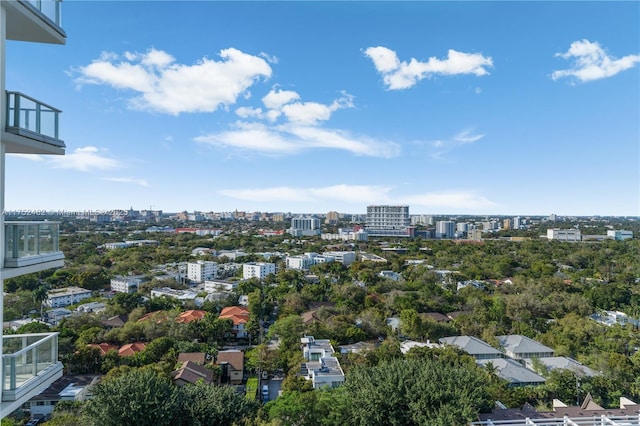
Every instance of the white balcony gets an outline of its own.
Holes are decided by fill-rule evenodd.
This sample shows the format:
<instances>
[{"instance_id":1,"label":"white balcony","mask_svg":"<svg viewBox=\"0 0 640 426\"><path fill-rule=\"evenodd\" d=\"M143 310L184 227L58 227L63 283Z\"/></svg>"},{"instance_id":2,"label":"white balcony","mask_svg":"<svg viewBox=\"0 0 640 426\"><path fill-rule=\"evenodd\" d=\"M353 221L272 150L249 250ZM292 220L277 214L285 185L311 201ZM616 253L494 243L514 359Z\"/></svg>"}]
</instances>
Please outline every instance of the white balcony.
<instances>
[{"instance_id":1,"label":"white balcony","mask_svg":"<svg viewBox=\"0 0 640 426\"><path fill-rule=\"evenodd\" d=\"M66 32L62 29L61 10L62 0L14 0L6 1L2 0L1 5L6 11L7 16L6 23L6 35L8 40L13 40L57 44L64 44L66 40Z\"/></svg>"},{"instance_id":2,"label":"white balcony","mask_svg":"<svg viewBox=\"0 0 640 426\"><path fill-rule=\"evenodd\" d=\"M59 248L59 222L41 221L6 221L5 226L5 255L3 273L4 279L53 268L64 266L64 255Z\"/></svg>"},{"instance_id":3,"label":"white balcony","mask_svg":"<svg viewBox=\"0 0 640 426\"><path fill-rule=\"evenodd\" d=\"M61 111L55 108L22 93L6 91L6 126L3 140L6 144L6 153L43 154L64 154L65 143L59 137L59 119Z\"/></svg>"},{"instance_id":4,"label":"white balcony","mask_svg":"<svg viewBox=\"0 0 640 426\"><path fill-rule=\"evenodd\" d=\"M35 334L7 335L2 337L2 372L1 393L2 397L1 416L6 416L62 376L63 366L58 359L58 333L39 333Z\"/></svg>"}]
</instances>

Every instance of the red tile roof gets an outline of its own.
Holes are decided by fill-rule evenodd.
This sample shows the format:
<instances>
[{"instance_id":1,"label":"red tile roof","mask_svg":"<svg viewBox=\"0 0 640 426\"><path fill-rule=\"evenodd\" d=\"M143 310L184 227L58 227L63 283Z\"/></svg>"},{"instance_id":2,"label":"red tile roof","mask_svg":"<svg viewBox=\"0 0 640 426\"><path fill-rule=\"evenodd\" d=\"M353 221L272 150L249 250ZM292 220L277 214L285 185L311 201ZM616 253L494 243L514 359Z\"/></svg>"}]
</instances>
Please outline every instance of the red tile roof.
<instances>
[{"instance_id":1,"label":"red tile roof","mask_svg":"<svg viewBox=\"0 0 640 426\"><path fill-rule=\"evenodd\" d=\"M189 310L184 312L183 312L176 317L176 322L181 323L189 323L193 321L201 319L206 315L206 311L198 310Z\"/></svg>"},{"instance_id":2,"label":"red tile roof","mask_svg":"<svg viewBox=\"0 0 640 426\"><path fill-rule=\"evenodd\" d=\"M91 347L98 348L100 351L100 355L103 356L110 350L118 350L118 346L109 344L107 343L101 343L99 344L89 344L86 346Z\"/></svg>"},{"instance_id":3,"label":"red tile roof","mask_svg":"<svg viewBox=\"0 0 640 426\"><path fill-rule=\"evenodd\" d=\"M223 308L219 316L220 319L224 319L227 318L232 320L234 325L245 324L249 319L249 312L246 307L238 306L229 307Z\"/></svg>"},{"instance_id":4,"label":"red tile roof","mask_svg":"<svg viewBox=\"0 0 640 426\"><path fill-rule=\"evenodd\" d=\"M131 356L135 354L144 350L146 346L144 343L140 342L134 342L134 343L123 345L118 351L118 355L121 356Z\"/></svg>"}]
</instances>

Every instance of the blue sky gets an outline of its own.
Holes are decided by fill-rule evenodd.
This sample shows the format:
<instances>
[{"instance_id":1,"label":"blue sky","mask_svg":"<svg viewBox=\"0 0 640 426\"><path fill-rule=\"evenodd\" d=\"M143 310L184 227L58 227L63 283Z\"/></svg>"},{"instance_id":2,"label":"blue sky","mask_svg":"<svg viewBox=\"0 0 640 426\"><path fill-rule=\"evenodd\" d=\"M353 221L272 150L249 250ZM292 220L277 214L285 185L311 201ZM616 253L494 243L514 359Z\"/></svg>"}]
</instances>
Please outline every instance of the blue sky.
<instances>
[{"instance_id":1,"label":"blue sky","mask_svg":"<svg viewBox=\"0 0 640 426\"><path fill-rule=\"evenodd\" d=\"M368 204L409 204L411 214L640 215L640 2L173 2L69 1L63 2L63 26L68 35L67 46L7 42L7 90L18 90L63 110L60 133L68 148L64 157L7 156L6 209L40 209L95 210L120 208L217 211L365 212Z\"/></svg>"}]
</instances>

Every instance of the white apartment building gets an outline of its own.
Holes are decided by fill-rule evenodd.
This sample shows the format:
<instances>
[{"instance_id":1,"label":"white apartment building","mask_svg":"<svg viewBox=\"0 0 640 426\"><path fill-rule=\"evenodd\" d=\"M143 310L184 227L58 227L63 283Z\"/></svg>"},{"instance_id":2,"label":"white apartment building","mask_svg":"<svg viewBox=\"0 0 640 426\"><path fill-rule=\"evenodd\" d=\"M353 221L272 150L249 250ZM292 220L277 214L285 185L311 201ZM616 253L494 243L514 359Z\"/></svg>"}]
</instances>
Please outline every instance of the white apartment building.
<instances>
[{"instance_id":1,"label":"white apartment building","mask_svg":"<svg viewBox=\"0 0 640 426\"><path fill-rule=\"evenodd\" d=\"M210 261L199 260L195 262L188 262L187 267L187 276L189 280L196 282L201 283L205 281L217 278L218 274L218 266L216 262Z\"/></svg>"},{"instance_id":2,"label":"white apartment building","mask_svg":"<svg viewBox=\"0 0 640 426\"><path fill-rule=\"evenodd\" d=\"M559 229L556 228L552 229L547 229L547 238L550 240L554 240L566 242L576 242L581 241L581 233L579 229Z\"/></svg>"},{"instance_id":3,"label":"white apartment building","mask_svg":"<svg viewBox=\"0 0 640 426\"><path fill-rule=\"evenodd\" d=\"M356 253L353 251L328 251L330 252L325 252L321 255L325 257L330 257L334 259L334 261L341 263L346 266L348 266L356 260Z\"/></svg>"},{"instance_id":4,"label":"white apartment building","mask_svg":"<svg viewBox=\"0 0 640 426\"><path fill-rule=\"evenodd\" d=\"M79 303L79 302L92 296L92 292L93 291L77 287L69 287L65 288L51 290L47 293L47 297L44 303L47 307L54 308L63 307Z\"/></svg>"},{"instance_id":5,"label":"white apartment building","mask_svg":"<svg viewBox=\"0 0 640 426\"><path fill-rule=\"evenodd\" d=\"M308 255L310 254L304 254L306 255L287 256L285 259L286 269L304 270L308 270L311 266L315 264L314 257Z\"/></svg>"},{"instance_id":6,"label":"white apartment building","mask_svg":"<svg viewBox=\"0 0 640 426\"><path fill-rule=\"evenodd\" d=\"M286 257L285 260L286 268L289 269L303 270L307 270L313 265L322 263L326 263L335 261L335 258L331 256L317 254L317 253L310 252L302 255L290 256Z\"/></svg>"},{"instance_id":7,"label":"white apartment building","mask_svg":"<svg viewBox=\"0 0 640 426\"><path fill-rule=\"evenodd\" d=\"M366 229L370 237L379 236L413 237L414 233L414 229L410 225L409 206L373 205L367 206Z\"/></svg>"},{"instance_id":8,"label":"white apartment building","mask_svg":"<svg viewBox=\"0 0 640 426\"><path fill-rule=\"evenodd\" d=\"M276 273L276 265L273 263L255 262L243 264L243 279L257 278L261 280L266 279L267 275Z\"/></svg>"},{"instance_id":9,"label":"white apartment building","mask_svg":"<svg viewBox=\"0 0 640 426\"><path fill-rule=\"evenodd\" d=\"M115 292L124 293L134 293L138 291L140 286L144 280L144 276L141 275L137 276L118 276L111 279L110 282L111 290Z\"/></svg>"},{"instance_id":10,"label":"white apartment building","mask_svg":"<svg viewBox=\"0 0 640 426\"><path fill-rule=\"evenodd\" d=\"M293 236L309 236L320 235L321 229L320 219L314 216L296 216L291 219L291 228L286 232Z\"/></svg>"},{"instance_id":11,"label":"white apartment building","mask_svg":"<svg viewBox=\"0 0 640 426\"><path fill-rule=\"evenodd\" d=\"M321 233L321 239L326 240L356 241L368 241L368 233L363 229L345 229L339 228L337 234L327 233Z\"/></svg>"}]
</instances>

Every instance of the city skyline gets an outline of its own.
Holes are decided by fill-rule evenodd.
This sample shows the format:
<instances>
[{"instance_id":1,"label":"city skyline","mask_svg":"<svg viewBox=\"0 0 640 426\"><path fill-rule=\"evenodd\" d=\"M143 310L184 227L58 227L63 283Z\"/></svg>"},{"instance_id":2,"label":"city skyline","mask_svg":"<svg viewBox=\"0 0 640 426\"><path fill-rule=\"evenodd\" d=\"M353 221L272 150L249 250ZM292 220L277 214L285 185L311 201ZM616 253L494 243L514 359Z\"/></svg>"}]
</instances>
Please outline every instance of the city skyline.
<instances>
[{"instance_id":1,"label":"city skyline","mask_svg":"<svg viewBox=\"0 0 640 426\"><path fill-rule=\"evenodd\" d=\"M70 37L66 47L7 42L7 90L22 91L63 110L59 131L68 148L65 157L7 156L7 210L97 210L133 206L173 212L186 210L219 211L364 212L370 204L409 205L412 215L483 215L640 216L640 46L637 2L449 2L299 2L87 2L65 1L62 26ZM42 79L42 62L49 63L49 78Z\"/></svg>"}]
</instances>

